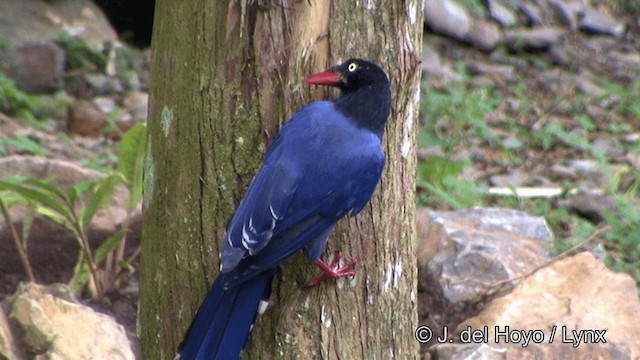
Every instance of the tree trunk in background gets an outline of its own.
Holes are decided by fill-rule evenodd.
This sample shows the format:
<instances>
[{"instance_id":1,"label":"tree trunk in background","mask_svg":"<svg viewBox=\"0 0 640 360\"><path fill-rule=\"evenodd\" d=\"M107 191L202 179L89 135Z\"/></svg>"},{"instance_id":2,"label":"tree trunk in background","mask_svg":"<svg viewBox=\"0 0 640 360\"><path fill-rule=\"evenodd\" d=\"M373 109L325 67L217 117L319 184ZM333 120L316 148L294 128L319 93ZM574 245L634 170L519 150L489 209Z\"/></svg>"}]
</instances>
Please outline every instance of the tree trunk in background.
<instances>
[{"instance_id":1,"label":"tree trunk in background","mask_svg":"<svg viewBox=\"0 0 640 360\"><path fill-rule=\"evenodd\" d=\"M358 217L341 222L325 254L339 248L347 256L361 259L354 281L327 282L313 289L305 284L318 270L301 254L288 261L274 283L271 306L258 320L244 358L410 359L418 357L418 345L412 336L416 326L417 278L414 225L415 153L414 127L418 116L422 18L422 1L397 1L382 5L384 1L283 1L276 3L237 1L181 1L157 0L152 48L148 152L145 164L145 214L140 296L141 345L145 359L171 359L204 295L218 271L219 246L226 223L261 161L268 142L284 120L309 100L330 96L319 89L311 89L303 82L306 76L352 56L370 59L382 65L392 81L393 111L386 130L384 145L387 163L381 184L369 205Z\"/></svg>"}]
</instances>

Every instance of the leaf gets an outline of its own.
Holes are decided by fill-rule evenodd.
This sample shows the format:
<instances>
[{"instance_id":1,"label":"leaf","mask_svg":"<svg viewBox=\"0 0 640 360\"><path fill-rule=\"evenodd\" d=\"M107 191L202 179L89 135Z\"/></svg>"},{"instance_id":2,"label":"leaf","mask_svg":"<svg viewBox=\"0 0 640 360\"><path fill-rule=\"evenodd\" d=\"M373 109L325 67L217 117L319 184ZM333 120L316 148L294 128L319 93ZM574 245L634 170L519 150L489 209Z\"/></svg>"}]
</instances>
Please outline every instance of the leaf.
<instances>
[{"instance_id":1,"label":"leaf","mask_svg":"<svg viewBox=\"0 0 640 360\"><path fill-rule=\"evenodd\" d=\"M98 264L104 261L109 253L115 251L117 249L124 238L126 236L127 230L126 228L122 228L105 240L96 250L94 256L94 261Z\"/></svg>"},{"instance_id":2,"label":"leaf","mask_svg":"<svg viewBox=\"0 0 640 360\"><path fill-rule=\"evenodd\" d=\"M72 221L72 215L65 202L54 198L53 194L46 189L46 187L42 187L38 189L25 186L8 181L0 180L0 190L13 190L29 200L35 201L45 206L58 213L68 221ZM30 179L24 182L33 184L32 180L37 180L35 179ZM64 200L66 196L60 192ZM60 191L56 189L56 191Z\"/></svg>"},{"instance_id":3,"label":"leaf","mask_svg":"<svg viewBox=\"0 0 640 360\"><path fill-rule=\"evenodd\" d=\"M66 201L67 197L65 193L57 187L50 182L28 177L23 182L24 184L31 185L46 191L57 197Z\"/></svg>"},{"instance_id":4,"label":"leaf","mask_svg":"<svg viewBox=\"0 0 640 360\"><path fill-rule=\"evenodd\" d=\"M92 183L87 181L80 181L70 185L67 189L67 198L71 206L92 186Z\"/></svg>"},{"instance_id":5,"label":"leaf","mask_svg":"<svg viewBox=\"0 0 640 360\"><path fill-rule=\"evenodd\" d=\"M85 287L89 283L90 275L91 277L89 266L87 262L83 252L79 251L78 259L74 267L72 277L69 282L69 286L75 294L80 294Z\"/></svg>"},{"instance_id":6,"label":"leaf","mask_svg":"<svg viewBox=\"0 0 640 360\"><path fill-rule=\"evenodd\" d=\"M125 271L130 273L134 273L135 271L135 267L129 263L124 260L119 260L117 265Z\"/></svg>"},{"instance_id":7,"label":"leaf","mask_svg":"<svg viewBox=\"0 0 640 360\"><path fill-rule=\"evenodd\" d=\"M438 187L442 187L443 185L444 179L450 176L454 177L460 174L464 169L464 163L451 160L447 158L436 156L432 156L418 165L418 176L419 180L426 182Z\"/></svg>"},{"instance_id":8,"label":"leaf","mask_svg":"<svg viewBox=\"0 0 640 360\"><path fill-rule=\"evenodd\" d=\"M27 152L31 154L43 156L45 155L45 152L40 144L27 136L19 134L15 134L13 138L6 138L0 139L0 144L3 144L11 146L16 149L23 152Z\"/></svg>"},{"instance_id":9,"label":"leaf","mask_svg":"<svg viewBox=\"0 0 640 360\"><path fill-rule=\"evenodd\" d=\"M111 199L112 197L114 187L121 181L120 176L112 174L95 182L91 189L91 194L83 210L81 218L82 229L86 230L90 225L95 213Z\"/></svg>"},{"instance_id":10,"label":"leaf","mask_svg":"<svg viewBox=\"0 0 640 360\"><path fill-rule=\"evenodd\" d=\"M68 219L63 216L57 212L52 210L46 206L37 205L35 209L35 213L46 217L52 221L62 226L66 229L72 233L77 236L77 232Z\"/></svg>"},{"instance_id":11,"label":"leaf","mask_svg":"<svg viewBox=\"0 0 640 360\"><path fill-rule=\"evenodd\" d=\"M125 177L130 194L128 204L129 211L133 209L141 199L142 193L143 164L146 146L146 123L137 123L123 135L120 144L118 170Z\"/></svg>"}]
</instances>

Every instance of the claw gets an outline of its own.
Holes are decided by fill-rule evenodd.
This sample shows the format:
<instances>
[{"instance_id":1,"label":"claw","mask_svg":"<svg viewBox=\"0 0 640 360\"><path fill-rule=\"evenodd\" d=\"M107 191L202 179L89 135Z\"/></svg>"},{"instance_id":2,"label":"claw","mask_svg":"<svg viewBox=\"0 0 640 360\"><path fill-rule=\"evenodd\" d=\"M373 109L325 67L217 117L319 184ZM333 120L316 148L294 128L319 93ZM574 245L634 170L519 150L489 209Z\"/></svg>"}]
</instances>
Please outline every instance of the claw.
<instances>
[{"instance_id":1,"label":"claw","mask_svg":"<svg viewBox=\"0 0 640 360\"><path fill-rule=\"evenodd\" d=\"M315 286L328 279L335 279L343 277L355 276L354 266L360 261L357 259L353 259L348 262L341 267L339 264L342 257L341 253L336 250L333 260L330 265L321 260L317 260L316 265L323 271L320 275L310 280L309 283L310 286Z\"/></svg>"}]
</instances>

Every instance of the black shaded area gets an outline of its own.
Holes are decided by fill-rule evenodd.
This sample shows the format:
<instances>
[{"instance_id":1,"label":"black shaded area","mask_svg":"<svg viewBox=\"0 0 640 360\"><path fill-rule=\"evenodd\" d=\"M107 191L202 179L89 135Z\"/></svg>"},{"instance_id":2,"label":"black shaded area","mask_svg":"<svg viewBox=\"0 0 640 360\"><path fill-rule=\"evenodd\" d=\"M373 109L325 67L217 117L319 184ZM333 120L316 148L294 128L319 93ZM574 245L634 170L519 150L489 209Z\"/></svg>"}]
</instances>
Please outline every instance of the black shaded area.
<instances>
[{"instance_id":1,"label":"black shaded area","mask_svg":"<svg viewBox=\"0 0 640 360\"><path fill-rule=\"evenodd\" d=\"M121 40L136 47L143 48L149 47L151 42L154 12L155 0L94 0L97 5L104 11L107 17L118 33Z\"/></svg>"}]
</instances>

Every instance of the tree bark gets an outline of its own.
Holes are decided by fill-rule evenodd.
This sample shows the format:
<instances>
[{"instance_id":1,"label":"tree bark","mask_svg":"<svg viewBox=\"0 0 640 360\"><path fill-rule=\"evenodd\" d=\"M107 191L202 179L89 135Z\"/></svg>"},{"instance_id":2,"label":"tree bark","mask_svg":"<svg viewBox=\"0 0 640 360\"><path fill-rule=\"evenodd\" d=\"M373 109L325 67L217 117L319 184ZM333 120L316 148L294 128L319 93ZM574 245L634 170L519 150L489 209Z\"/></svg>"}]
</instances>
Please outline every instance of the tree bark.
<instances>
[{"instance_id":1,"label":"tree bark","mask_svg":"<svg viewBox=\"0 0 640 360\"><path fill-rule=\"evenodd\" d=\"M204 295L218 271L220 243L226 223L259 165L268 143L284 120L309 100L331 96L324 90L307 87L303 77L352 56L369 59L383 66L392 82L393 110L386 129L384 145L387 161L382 182L367 208L355 218L342 221L330 241L325 258L336 249L361 260L355 279L327 282L313 289L305 285L318 271L302 254L285 264L273 287L271 306L258 320L243 358L330 359L417 358L419 349L412 335L416 325L417 272L414 229L415 149L414 130L418 115L422 17L422 1L339 1L287 0L271 3L264 1L183 1L157 0L152 47L148 151L145 166L143 250L141 268L140 312L141 342L144 359L171 359Z\"/></svg>"}]
</instances>

